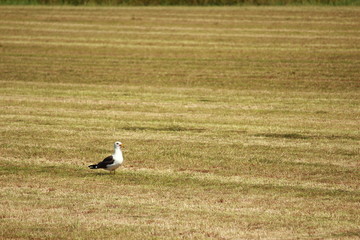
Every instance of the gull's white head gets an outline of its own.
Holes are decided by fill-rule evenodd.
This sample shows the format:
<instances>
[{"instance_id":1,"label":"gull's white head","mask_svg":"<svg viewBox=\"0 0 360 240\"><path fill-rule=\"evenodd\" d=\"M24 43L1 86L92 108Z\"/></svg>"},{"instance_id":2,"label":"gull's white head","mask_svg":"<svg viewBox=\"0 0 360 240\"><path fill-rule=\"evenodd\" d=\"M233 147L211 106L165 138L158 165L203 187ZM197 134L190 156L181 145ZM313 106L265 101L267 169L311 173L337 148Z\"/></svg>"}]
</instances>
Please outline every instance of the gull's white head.
<instances>
[{"instance_id":1,"label":"gull's white head","mask_svg":"<svg viewBox=\"0 0 360 240\"><path fill-rule=\"evenodd\" d=\"M121 149L123 146L121 142L118 141L114 143L114 148L117 149Z\"/></svg>"}]
</instances>

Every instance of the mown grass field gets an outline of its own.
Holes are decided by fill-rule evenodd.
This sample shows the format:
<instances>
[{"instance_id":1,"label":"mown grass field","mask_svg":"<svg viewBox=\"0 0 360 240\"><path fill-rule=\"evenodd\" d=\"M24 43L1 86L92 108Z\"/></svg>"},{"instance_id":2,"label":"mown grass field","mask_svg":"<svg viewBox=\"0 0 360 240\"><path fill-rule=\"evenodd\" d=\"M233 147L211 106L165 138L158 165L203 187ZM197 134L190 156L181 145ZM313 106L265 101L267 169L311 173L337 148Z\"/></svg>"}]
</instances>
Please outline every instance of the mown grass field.
<instances>
[{"instance_id":1,"label":"mown grass field","mask_svg":"<svg viewBox=\"0 0 360 240\"><path fill-rule=\"evenodd\" d=\"M354 239L360 237L359 145L360 35L360 8L340 7L133 7L110 8L100 7L44 7L0 6L0 13L0 182L1 186L0 239ZM126 147L124 152L125 164L113 176L104 171L91 171L86 166L101 160L111 152L114 140L121 140Z\"/></svg>"}]
</instances>

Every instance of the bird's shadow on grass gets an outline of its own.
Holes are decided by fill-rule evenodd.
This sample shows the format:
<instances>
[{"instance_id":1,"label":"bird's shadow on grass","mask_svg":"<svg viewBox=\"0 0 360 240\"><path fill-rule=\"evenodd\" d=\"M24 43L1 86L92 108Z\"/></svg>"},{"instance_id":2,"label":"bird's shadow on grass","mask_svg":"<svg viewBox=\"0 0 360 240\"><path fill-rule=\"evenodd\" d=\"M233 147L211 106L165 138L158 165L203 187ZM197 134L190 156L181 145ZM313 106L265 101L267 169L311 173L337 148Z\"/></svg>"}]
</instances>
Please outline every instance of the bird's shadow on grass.
<instances>
[{"instance_id":1,"label":"bird's shadow on grass","mask_svg":"<svg viewBox=\"0 0 360 240\"><path fill-rule=\"evenodd\" d=\"M87 172L86 175L95 176L115 176L118 174L115 174L107 172Z\"/></svg>"}]
</instances>

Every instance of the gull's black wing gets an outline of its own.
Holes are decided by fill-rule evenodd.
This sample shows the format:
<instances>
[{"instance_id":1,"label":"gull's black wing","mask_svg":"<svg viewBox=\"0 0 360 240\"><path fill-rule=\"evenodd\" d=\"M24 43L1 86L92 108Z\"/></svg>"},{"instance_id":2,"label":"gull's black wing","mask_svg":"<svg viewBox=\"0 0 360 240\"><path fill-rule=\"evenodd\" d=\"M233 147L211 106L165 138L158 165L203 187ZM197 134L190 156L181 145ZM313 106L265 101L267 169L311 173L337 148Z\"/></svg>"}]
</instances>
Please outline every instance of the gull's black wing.
<instances>
[{"instance_id":1,"label":"gull's black wing","mask_svg":"<svg viewBox=\"0 0 360 240\"><path fill-rule=\"evenodd\" d=\"M109 156L107 157L101 162L100 162L97 164L98 168L106 168L108 164L109 165L113 163L114 163L114 161L113 156Z\"/></svg>"}]
</instances>

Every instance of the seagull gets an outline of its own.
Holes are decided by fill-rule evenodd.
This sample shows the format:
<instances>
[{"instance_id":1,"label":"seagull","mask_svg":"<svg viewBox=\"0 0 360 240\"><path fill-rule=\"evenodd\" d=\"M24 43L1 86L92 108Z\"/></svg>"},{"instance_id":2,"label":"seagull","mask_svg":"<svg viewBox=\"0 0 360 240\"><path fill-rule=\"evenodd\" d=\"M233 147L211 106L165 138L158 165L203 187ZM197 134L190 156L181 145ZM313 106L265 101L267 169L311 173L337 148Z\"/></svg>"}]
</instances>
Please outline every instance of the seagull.
<instances>
[{"instance_id":1,"label":"seagull","mask_svg":"<svg viewBox=\"0 0 360 240\"><path fill-rule=\"evenodd\" d=\"M115 175L115 171L123 162L123 157L121 149L123 146L121 142L118 141L114 143L114 154L105 158L102 162L100 162L97 164L89 165L88 167L91 169L104 169L114 173Z\"/></svg>"}]
</instances>

